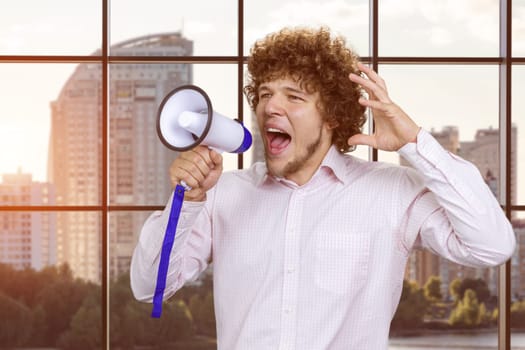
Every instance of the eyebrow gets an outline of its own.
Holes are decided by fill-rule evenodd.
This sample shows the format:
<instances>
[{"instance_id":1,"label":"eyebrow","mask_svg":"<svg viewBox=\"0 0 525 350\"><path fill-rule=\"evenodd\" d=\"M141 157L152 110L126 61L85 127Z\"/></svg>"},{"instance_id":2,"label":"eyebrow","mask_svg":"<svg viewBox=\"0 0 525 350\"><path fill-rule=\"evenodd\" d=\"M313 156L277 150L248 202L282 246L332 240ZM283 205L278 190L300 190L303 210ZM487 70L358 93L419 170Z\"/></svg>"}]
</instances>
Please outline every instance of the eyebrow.
<instances>
[{"instance_id":1,"label":"eyebrow","mask_svg":"<svg viewBox=\"0 0 525 350\"><path fill-rule=\"evenodd\" d=\"M308 92L300 89L289 86L284 86L282 89L286 91L300 94L305 95L310 95ZM272 90L271 88L264 84L261 84L259 87L259 92L262 90Z\"/></svg>"}]
</instances>

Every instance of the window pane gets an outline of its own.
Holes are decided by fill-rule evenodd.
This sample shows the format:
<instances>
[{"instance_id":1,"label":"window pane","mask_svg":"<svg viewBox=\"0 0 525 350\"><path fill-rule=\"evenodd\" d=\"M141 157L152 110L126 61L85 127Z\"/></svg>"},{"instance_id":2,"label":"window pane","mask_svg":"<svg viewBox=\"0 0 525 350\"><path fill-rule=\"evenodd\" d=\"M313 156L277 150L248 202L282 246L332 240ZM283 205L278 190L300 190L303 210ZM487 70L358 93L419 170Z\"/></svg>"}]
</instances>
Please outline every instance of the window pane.
<instances>
[{"instance_id":1,"label":"window pane","mask_svg":"<svg viewBox=\"0 0 525 350\"><path fill-rule=\"evenodd\" d=\"M525 211L513 212L513 226L517 240L517 249L511 261L511 325L511 344L513 349L525 348L525 333L519 331L525 327L525 254Z\"/></svg>"},{"instance_id":2,"label":"window pane","mask_svg":"<svg viewBox=\"0 0 525 350\"><path fill-rule=\"evenodd\" d=\"M62 212L1 212L0 217L0 302L3 321L3 330L2 346L13 347L22 344L29 348L54 348L58 345L67 348L79 348L80 342L89 342L97 347L101 346L101 322L100 255L100 215L83 212L68 213Z\"/></svg>"},{"instance_id":3,"label":"window pane","mask_svg":"<svg viewBox=\"0 0 525 350\"><path fill-rule=\"evenodd\" d=\"M378 72L386 81L390 96L398 105L422 127L433 134L446 148L475 163L480 169L483 176L488 176L489 171L497 179L493 189L498 190L499 164L498 146L499 142L499 112L498 67L478 65L468 66L442 65L411 65L403 66L381 65ZM379 151L379 160L399 163L398 153Z\"/></svg>"},{"instance_id":4,"label":"window pane","mask_svg":"<svg viewBox=\"0 0 525 350\"><path fill-rule=\"evenodd\" d=\"M89 55L101 46L102 33L101 28L102 9L101 1L82 0L78 1L50 0L44 1L30 0L28 1L17 1L3 6L0 15L0 55Z\"/></svg>"},{"instance_id":5,"label":"window pane","mask_svg":"<svg viewBox=\"0 0 525 350\"><path fill-rule=\"evenodd\" d=\"M140 50L133 51L132 47L138 44L147 45L156 41L161 33L165 34L180 35L189 40L187 50L169 52L170 55L181 56L202 55L220 56L237 55L237 0L231 0L215 1L211 0L201 1L189 1L151 0L146 3L138 0L112 0L111 5L110 18L111 30L111 44L124 48L123 50L112 50L111 55L140 55Z\"/></svg>"},{"instance_id":6,"label":"window pane","mask_svg":"<svg viewBox=\"0 0 525 350\"><path fill-rule=\"evenodd\" d=\"M525 96L525 65L515 65L512 70L512 123L516 130L513 134L513 145L516 145L515 152L517 155L517 162L514 160L512 167L513 171L517 171L517 181L514 182L515 187L512 191L517 191L517 199L513 200L512 204L517 205L525 205L525 151L525 137L523 136L525 131L525 101L522 96Z\"/></svg>"},{"instance_id":7,"label":"window pane","mask_svg":"<svg viewBox=\"0 0 525 350\"><path fill-rule=\"evenodd\" d=\"M109 292L110 298L109 314L110 318L110 341L112 348L132 349L136 346L149 347L155 345L159 347L171 345L176 342L176 349L216 349L215 319L214 314L212 291L212 278L211 269L201 274L196 281L188 283L164 303L160 322L166 327L159 327L159 320L151 317L152 304L137 301L132 294L130 287L129 271L132 252L138 241L138 235L144 222L151 212L136 212L120 211L110 213L109 221L110 225L110 258L111 280ZM156 276L151 276L152 280L156 280Z\"/></svg>"},{"instance_id":8,"label":"window pane","mask_svg":"<svg viewBox=\"0 0 525 350\"><path fill-rule=\"evenodd\" d=\"M452 66L448 65L400 66L382 65L379 69L380 75L385 79L391 98L421 126L432 133L445 148L475 162L497 195L497 177L499 173L498 132L498 66ZM433 349L436 344L450 348L459 348L463 346L497 348L497 319L493 315L497 307L497 268L485 269L468 268L450 262L426 250L417 250L412 253L407 266L405 293L392 325L391 349L400 349L416 343L423 349ZM458 336L447 334L466 327L463 313L456 305L459 300L476 306L485 315L474 324L475 328L489 328L490 332L482 334L476 333ZM399 155L394 152L379 152L379 160L400 164ZM424 295L431 307L425 308L418 304L418 291ZM439 337L427 335L425 330L442 330L444 335ZM418 327L424 328L420 336L407 338ZM464 292L469 285L475 289L476 295L468 295ZM453 288L459 288L461 293L456 293ZM413 321L408 322L406 316Z\"/></svg>"},{"instance_id":9,"label":"window pane","mask_svg":"<svg viewBox=\"0 0 525 350\"><path fill-rule=\"evenodd\" d=\"M512 3L512 52L513 56L517 56L524 57L525 55L525 0L513 0Z\"/></svg>"},{"instance_id":10,"label":"window pane","mask_svg":"<svg viewBox=\"0 0 525 350\"><path fill-rule=\"evenodd\" d=\"M110 68L110 201L115 204L132 205L164 205L171 194L171 184L169 178L169 166L178 154L161 143L157 130L157 120L160 104L164 97L176 87L188 84L194 84L203 89L209 96L213 109L218 113L232 119L237 118L236 75L236 65L218 64L200 65L178 64L114 64ZM237 154L223 153L225 170L237 169Z\"/></svg>"},{"instance_id":11,"label":"window pane","mask_svg":"<svg viewBox=\"0 0 525 350\"><path fill-rule=\"evenodd\" d=\"M495 0L488 0L483 2L467 0L450 1L416 0L385 0L379 2L379 55L385 56L499 56L499 2Z\"/></svg>"},{"instance_id":12,"label":"window pane","mask_svg":"<svg viewBox=\"0 0 525 350\"><path fill-rule=\"evenodd\" d=\"M114 211L109 214L109 234L110 244L109 255L110 279L113 281L125 275L129 275L131 259L135 246L137 243L141 229L145 221L152 212L128 211Z\"/></svg>"},{"instance_id":13,"label":"window pane","mask_svg":"<svg viewBox=\"0 0 525 350\"><path fill-rule=\"evenodd\" d=\"M70 64L0 64L0 99L4 113L0 115L1 128L0 146L3 151L0 154L0 174L29 174L32 178L30 182L51 184L47 199L38 197L24 201L22 205L41 205L45 204L74 205L100 204L100 173L101 169L100 130L100 66L93 64L74 65Z\"/></svg>"},{"instance_id":14,"label":"window pane","mask_svg":"<svg viewBox=\"0 0 525 350\"><path fill-rule=\"evenodd\" d=\"M245 1L244 9L245 31L244 54L249 56L249 51L254 42L268 34L289 26L327 26L335 33L345 36L349 45L354 48L359 55L364 56L368 54L369 22L369 13L368 0L351 0L341 1L335 0L319 1L273 0L261 2L254 0Z\"/></svg>"}]
</instances>

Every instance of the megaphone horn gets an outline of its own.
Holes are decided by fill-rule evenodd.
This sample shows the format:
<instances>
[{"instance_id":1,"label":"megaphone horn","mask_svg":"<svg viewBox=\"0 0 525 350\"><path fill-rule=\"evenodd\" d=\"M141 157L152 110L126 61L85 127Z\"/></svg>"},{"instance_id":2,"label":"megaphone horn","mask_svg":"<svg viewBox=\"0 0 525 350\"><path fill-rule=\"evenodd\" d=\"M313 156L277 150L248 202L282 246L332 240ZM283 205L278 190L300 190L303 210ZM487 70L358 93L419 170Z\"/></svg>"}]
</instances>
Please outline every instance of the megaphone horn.
<instances>
[{"instance_id":1,"label":"megaphone horn","mask_svg":"<svg viewBox=\"0 0 525 350\"><path fill-rule=\"evenodd\" d=\"M206 145L219 151L234 153L241 153L249 149L252 143L252 137L250 133L239 121L228 118L214 111L208 95L200 88L194 85L184 85L176 88L166 95L160 105L157 120L157 132L162 143L167 147L176 151L185 151L193 148L200 144Z\"/></svg>"}]
</instances>

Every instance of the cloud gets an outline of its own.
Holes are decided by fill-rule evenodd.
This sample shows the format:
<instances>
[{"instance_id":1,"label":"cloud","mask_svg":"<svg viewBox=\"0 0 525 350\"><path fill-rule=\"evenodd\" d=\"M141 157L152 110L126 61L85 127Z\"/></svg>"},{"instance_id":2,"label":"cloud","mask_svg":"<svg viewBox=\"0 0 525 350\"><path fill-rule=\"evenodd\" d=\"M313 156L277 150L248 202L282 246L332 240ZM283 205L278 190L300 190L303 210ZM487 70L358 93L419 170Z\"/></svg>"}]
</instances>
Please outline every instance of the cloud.
<instances>
[{"instance_id":1,"label":"cloud","mask_svg":"<svg viewBox=\"0 0 525 350\"><path fill-rule=\"evenodd\" d=\"M525 56L525 4L521 6L515 6L513 9L513 50L516 55Z\"/></svg>"},{"instance_id":2,"label":"cloud","mask_svg":"<svg viewBox=\"0 0 525 350\"><path fill-rule=\"evenodd\" d=\"M367 25L368 21L368 4L352 4L339 0L329 2L307 1L289 2L269 13L270 20L275 23L280 23L281 26L290 25L313 24L311 25L329 24L334 27L340 27L345 28L354 27L360 25Z\"/></svg>"},{"instance_id":3,"label":"cloud","mask_svg":"<svg viewBox=\"0 0 525 350\"><path fill-rule=\"evenodd\" d=\"M260 11L255 11L259 8L253 4L250 8L251 13L246 17L249 22L246 26L245 35L247 42L252 43L256 40L261 38L267 34L288 26L328 26L335 33L346 36L354 46L366 50L368 43L368 32L369 14L368 3L359 2L355 3L351 3L343 0L335 0L323 2L322 1L296 1L283 3L279 1L274 4L268 4ZM273 10L268 10L268 8L273 8ZM263 12L264 16L260 15Z\"/></svg>"},{"instance_id":4,"label":"cloud","mask_svg":"<svg viewBox=\"0 0 525 350\"><path fill-rule=\"evenodd\" d=\"M204 21L192 20L188 20L190 21L185 21L183 25L184 29L183 28L184 32L188 34L188 36L198 36L203 34L207 34L214 33L216 30L215 26L210 22Z\"/></svg>"},{"instance_id":5,"label":"cloud","mask_svg":"<svg viewBox=\"0 0 525 350\"><path fill-rule=\"evenodd\" d=\"M469 42L473 38L479 41L484 41L490 44L494 44L498 42L499 38L499 9L497 1L489 0L444 1L424 0L418 2L418 10L424 19L433 25L431 31L431 42L439 46L451 44L455 41L462 42Z\"/></svg>"},{"instance_id":6,"label":"cloud","mask_svg":"<svg viewBox=\"0 0 525 350\"><path fill-rule=\"evenodd\" d=\"M437 26L433 26L430 30L430 41L436 46L445 46L449 44L453 41L453 35L450 31L445 28Z\"/></svg>"}]
</instances>

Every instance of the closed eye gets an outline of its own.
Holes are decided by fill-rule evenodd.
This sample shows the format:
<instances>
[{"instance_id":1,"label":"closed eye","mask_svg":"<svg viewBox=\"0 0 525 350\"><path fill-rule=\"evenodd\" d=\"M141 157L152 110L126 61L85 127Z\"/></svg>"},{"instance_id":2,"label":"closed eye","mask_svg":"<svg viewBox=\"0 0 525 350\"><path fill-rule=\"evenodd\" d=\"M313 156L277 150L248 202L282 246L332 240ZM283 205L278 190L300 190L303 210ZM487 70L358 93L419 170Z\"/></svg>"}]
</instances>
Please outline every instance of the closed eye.
<instances>
[{"instance_id":1,"label":"closed eye","mask_svg":"<svg viewBox=\"0 0 525 350\"><path fill-rule=\"evenodd\" d=\"M299 102L300 101L305 101L302 97L295 95L289 95L288 97L291 101L295 101Z\"/></svg>"}]
</instances>

